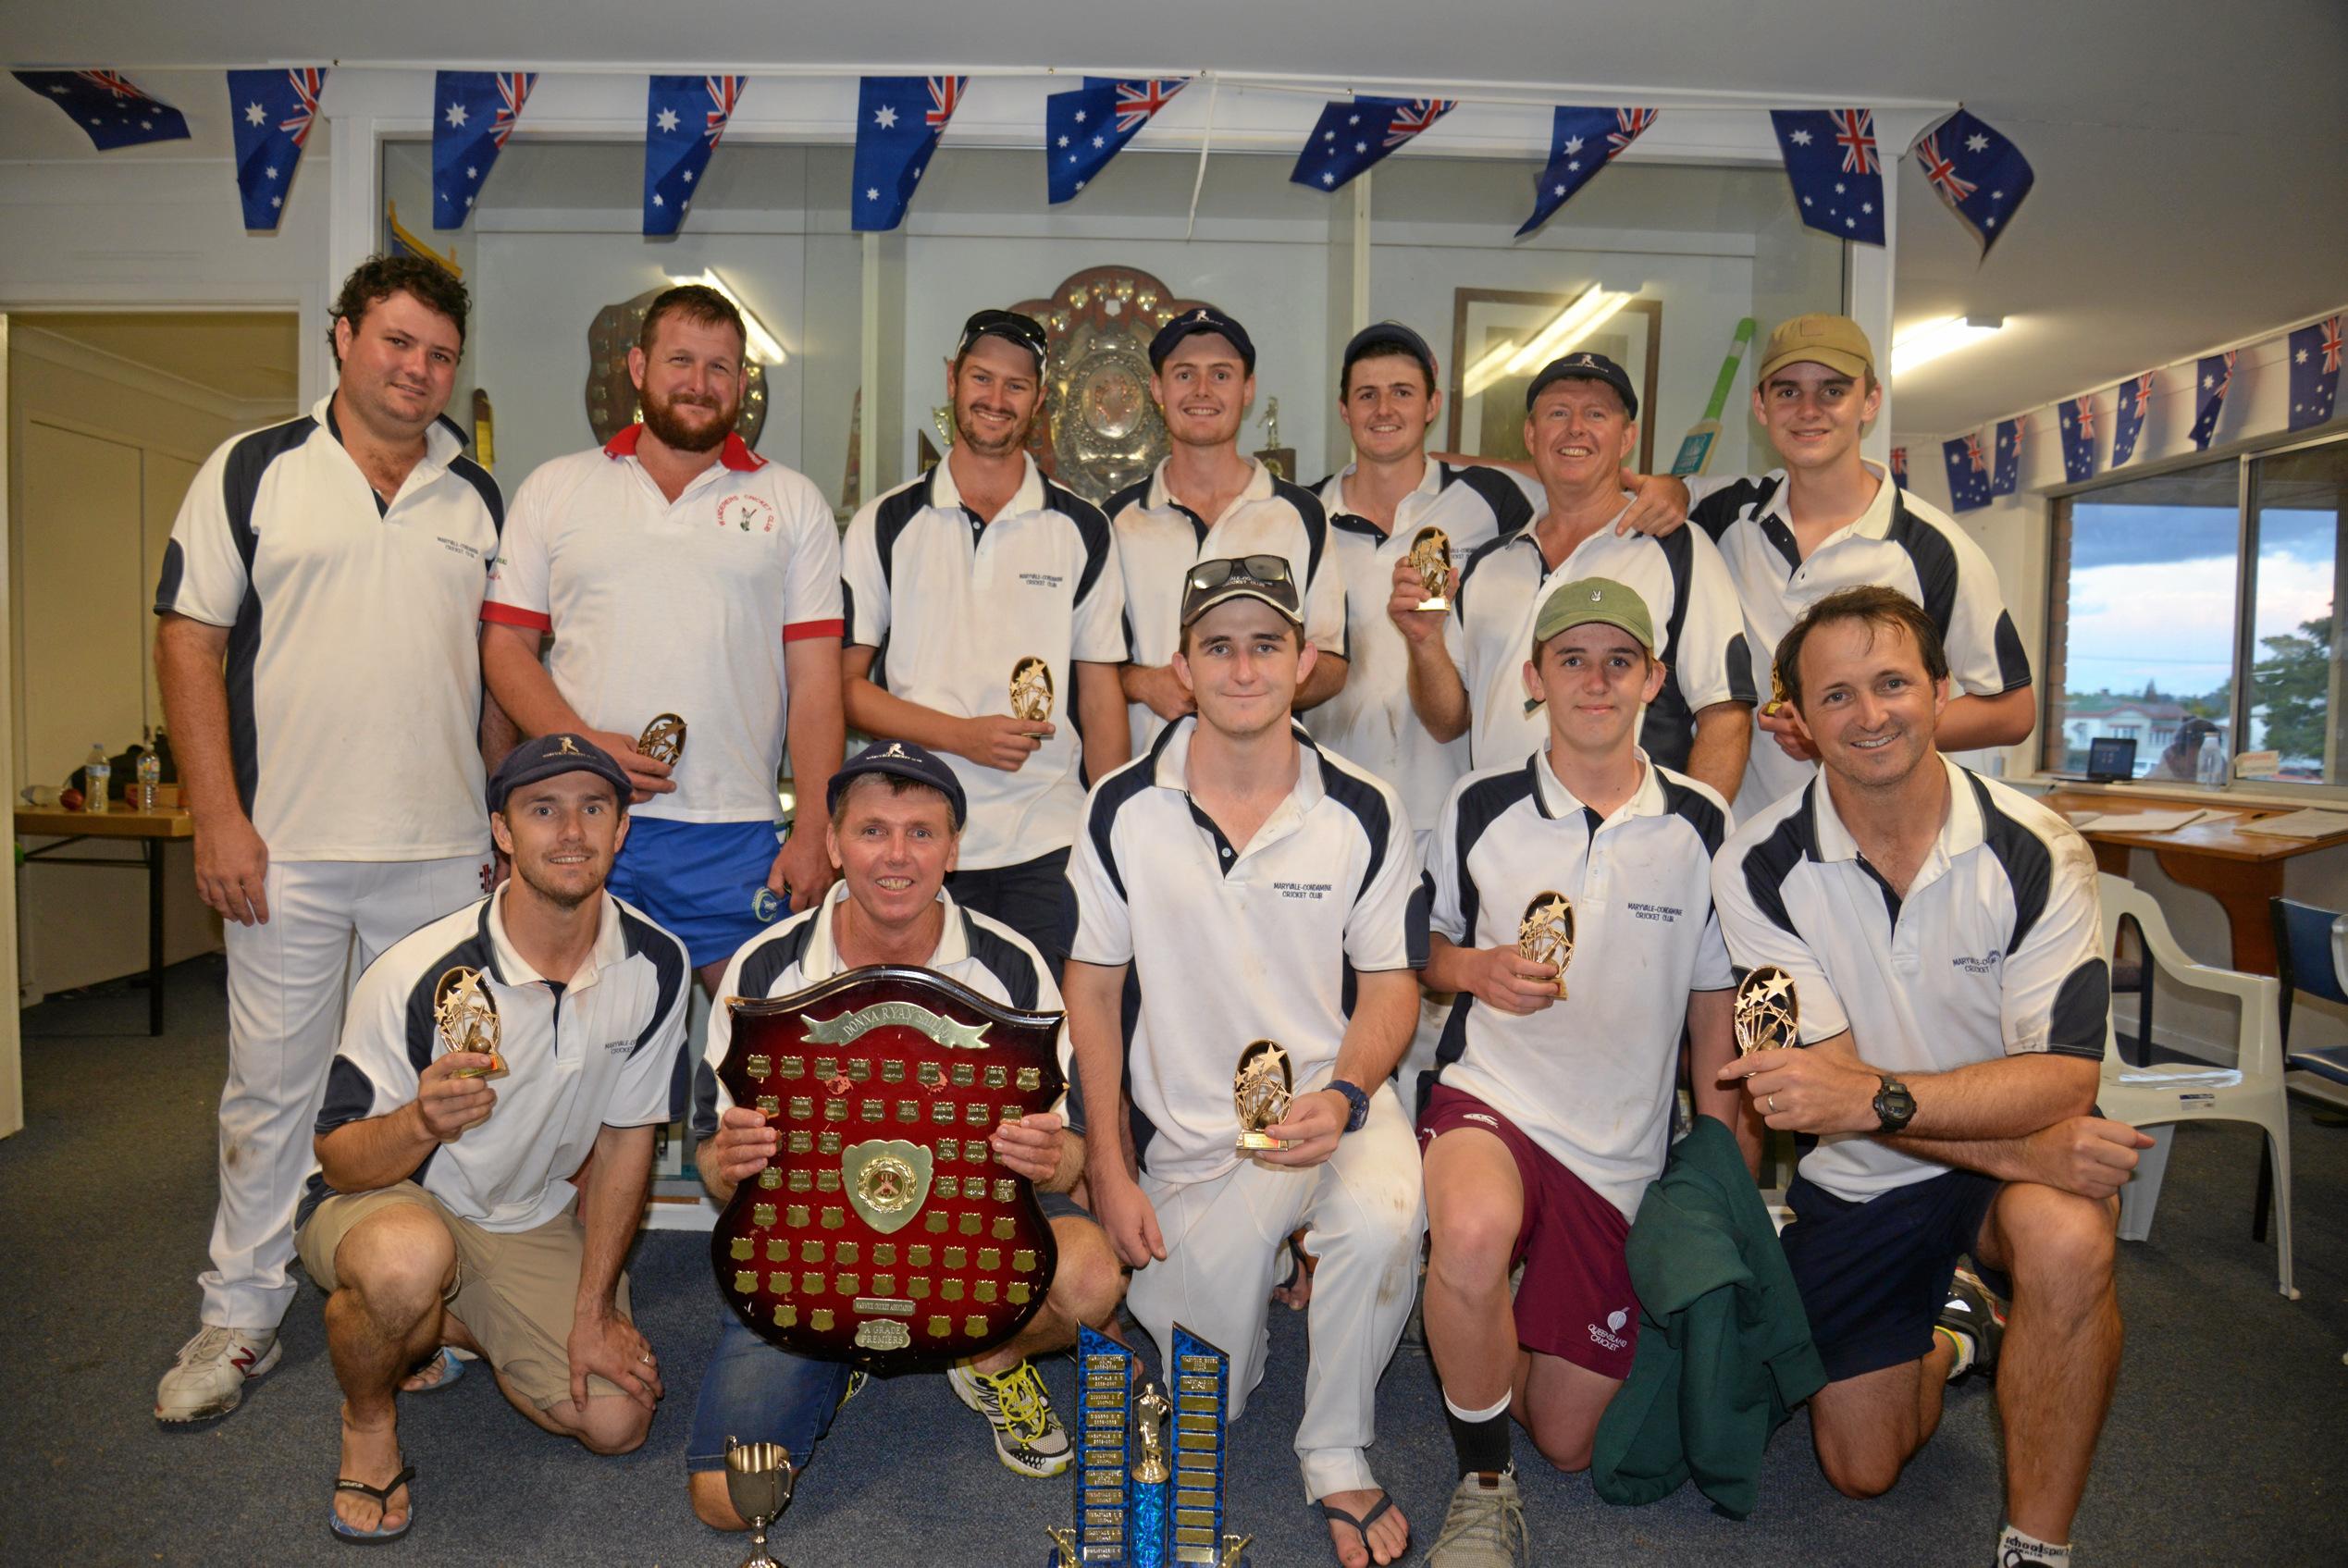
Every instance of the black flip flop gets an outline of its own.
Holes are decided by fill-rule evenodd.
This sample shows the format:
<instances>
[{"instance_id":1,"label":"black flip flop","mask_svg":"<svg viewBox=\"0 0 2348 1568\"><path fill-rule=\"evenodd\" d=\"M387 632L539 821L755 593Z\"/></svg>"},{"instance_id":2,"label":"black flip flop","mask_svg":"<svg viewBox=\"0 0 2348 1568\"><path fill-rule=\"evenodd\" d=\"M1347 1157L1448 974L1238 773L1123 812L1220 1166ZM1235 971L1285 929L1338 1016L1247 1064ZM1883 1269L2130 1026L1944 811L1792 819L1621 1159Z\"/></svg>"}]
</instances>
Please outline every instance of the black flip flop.
<instances>
[{"instance_id":1,"label":"black flip flop","mask_svg":"<svg viewBox=\"0 0 2348 1568\"><path fill-rule=\"evenodd\" d=\"M405 1524L394 1531L359 1531L348 1527L339 1513L329 1512L330 1527L335 1537L345 1544L366 1546L384 1544L400 1539L409 1532L414 1521L414 1500L412 1492ZM337 1492L356 1492L375 1498L383 1511L379 1517L388 1516L389 1495L414 1481L417 1473L414 1464L407 1464L389 1481L379 1487L348 1477L339 1477L334 1485Z\"/></svg>"},{"instance_id":2,"label":"black flip flop","mask_svg":"<svg viewBox=\"0 0 2348 1568\"><path fill-rule=\"evenodd\" d=\"M1377 1562L1375 1549L1369 1547L1366 1537L1366 1529L1395 1506L1390 1495L1381 1490L1378 1501L1363 1516L1357 1517L1349 1512L1326 1501L1316 1503L1326 1520L1345 1524L1355 1529L1364 1551L1374 1566Z\"/></svg>"}]
</instances>

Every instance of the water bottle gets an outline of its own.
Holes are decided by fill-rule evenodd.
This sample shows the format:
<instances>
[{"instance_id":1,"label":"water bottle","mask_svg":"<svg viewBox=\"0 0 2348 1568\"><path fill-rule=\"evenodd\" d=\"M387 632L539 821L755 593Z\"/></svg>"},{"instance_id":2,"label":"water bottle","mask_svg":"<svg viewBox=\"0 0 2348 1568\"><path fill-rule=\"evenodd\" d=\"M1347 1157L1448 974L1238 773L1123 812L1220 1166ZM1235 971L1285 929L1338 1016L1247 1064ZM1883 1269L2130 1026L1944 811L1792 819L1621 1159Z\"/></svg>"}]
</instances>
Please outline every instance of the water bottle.
<instances>
[{"instance_id":1,"label":"water bottle","mask_svg":"<svg viewBox=\"0 0 2348 1568\"><path fill-rule=\"evenodd\" d=\"M142 814L156 811L161 772L160 757L151 746L141 753L136 763L137 808Z\"/></svg>"},{"instance_id":2,"label":"water bottle","mask_svg":"<svg viewBox=\"0 0 2348 1568\"><path fill-rule=\"evenodd\" d=\"M105 813L110 809L109 796L111 782L110 761L102 744L93 743L84 765L84 810L95 813Z\"/></svg>"},{"instance_id":3,"label":"water bottle","mask_svg":"<svg viewBox=\"0 0 2348 1568\"><path fill-rule=\"evenodd\" d=\"M2200 784L2212 787L2222 786L2227 782L2228 763L2220 740L2214 732L2204 736L2196 766L2196 779Z\"/></svg>"}]
</instances>

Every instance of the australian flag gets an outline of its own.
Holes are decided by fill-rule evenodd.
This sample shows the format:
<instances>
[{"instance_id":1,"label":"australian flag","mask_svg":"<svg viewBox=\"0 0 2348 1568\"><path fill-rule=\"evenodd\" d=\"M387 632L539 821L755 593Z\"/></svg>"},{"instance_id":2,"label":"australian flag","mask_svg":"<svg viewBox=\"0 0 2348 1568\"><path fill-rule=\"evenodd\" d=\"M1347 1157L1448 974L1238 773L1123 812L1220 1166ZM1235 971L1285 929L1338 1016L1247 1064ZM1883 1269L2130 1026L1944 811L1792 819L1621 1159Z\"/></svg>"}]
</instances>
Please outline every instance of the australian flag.
<instances>
[{"instance_id":1,"label":"australian flag","mask_svg":"<svg viewBox=\"0 0 2348 1568\"><path fill-rule=\"evenodd\" d=\"M2157 376L2156 371L2147 371L2124 382L2119 387L2111 461L2111 467L2116 469L2128 462L2132 455L2145 423Z\"/></svg>"},{"instance_id":2,"label":"australian flag","mask_svg":"<svg viewBox=\"0 0 2348 1568\"><path fill-rule=\"evenodd\" d=\"M2218 354L2201 357L2197 366L2195 395L2198 413L2189 434L2196 451L2206 451L2214 436L2231 384L2238 351L2228 351Z\"/></svg>"},{"instance_id":3,"label":"australian flag","mask_svg":"<svg viewBox=\"0 0 2348 1568\"><path fill-rule=\"evenodd\" d=\"M2011 142L1961 107L1917 143L1913 153L1930 185L1951 212L1973 233L1985 256L2035 182L2032 167Z\"/></svg>"},{"instance_id":4,"label":"australian flag","mask_svg":"<svg viewBox=\"0 0 2348 1568\"><path fill-rule=\"evenodd\" d=\"M1187 79L1125 80L1087 77L1081 88L1049 95L1046 102L1047 191L1050 204L1070 201L1186 83Z\"/></svg>"},{"instance_id":5,"label":"australian flag","mask_svg":"<svg viewBox=\"0 0 2348 1568\"><path fill-rule=\"evenodd\" d=\"M55 103L103 151L169 140L188 139L190 132L180 111L146 94L120 73L109 71L15 71L16 78L28 88Z\"/></svg>"},{"instance_id":6,"label":"australian flag","mask_svg":"<svg viewBox=\"0 0 2348 1568\"><path fill-rule=\"evenodd\" d=\"M1998 422L1996 428L1990 495L1999 497L2013 494L2018 490L2021 462L2021 451L2029 422L2026 414Z\"/></svg>"},{"instance_id":7,"label":"australian flag","mask_svg":"<svg viewBox=\"0 0 2348 1568\"><path fill-rule=\"evenodd\" d=\"M2287 428L2294 431L2328 422L2333 414L2342 369L2343 315L2335 315L2290 333L2288 344L2290 405Z\"/></svg>"},{"instance_id":8,"label":"australian flag","mask_svg":"<svg viewBox=\"0 0 2348 1568\"><path fill-rule=\"evenodd\" d=\"M1291 181L1328 192L1341 187L1435 123L1456 105L1457 100L1364 97L1327 103L1292 171Z\"/></svg>"},{"instance_id":9,"label":"australian flag","mask_svg":"<svg viewBox=\"0 0 2348 1568\"><path fill-rule=\"evenodd\" d=\"M2058 404L2058 423L2064 456L2065 475L2067 482L2079 483L2093 477L2095 472L2095 414L2093 395L2083 395Z\"/></svg>"},{"instance_id":10,"label":"australian flag","mask_svg":"<svg viewBox=\"0 0 2348 1568\"><path fill-rule=\"evenodd\" d=\"M886 230L897 228L968 83L968 76L867 77L861 78L853 169L852 228L858 231Z\"/></svg>"},{"instance_id":11,"label":"australian flag","mask_svg":"<svg viewBox=\"0 0 2348 1568\"><path fill-rule=\"evenodd\" d=\"M642 233L648 237L674 235L681 225L698 184L739 102L747 76L658 76L649 77Z\"/></svg>"},{"instance_id":12,"label":"australian flag","mask_svg":"<svg viewBox=\"0 0 2348 1568\"><path fill-rule=\"evenodd\" d=\"M1905 491L1909 487L1909 449L1903 445L1891 449L1889 470L1891 477L1898 490Z\"/></svg>"},{"instance_id":13,"label":"australian flag","mask_svg":"<svg viewBox=\"0 0 2348 1568\"><path fill-rule=\"evenodd\" d=\"M1841 238L1882 246L1885 241L1882 170L1871 109L1848 108L1829 110L1772 110L1772 119L1804 225Z\"/></svg>"},{"instance_id":14,"label":"australian flag","mask_svg":"<svg viewBox=\"0 0 2348 1568\"><path fill-rule=\"evenodd\" d=\"M1978 433L1945 440L1943 446L1948 470L1947 476L1953 512L1961 512L1986 507L1991 498L1991 475Z\"/></svg>"},{"instance_id":15,"label":"australian flag","mask_svg":"<svg viewBox=\"0 0 2348 1568\"><path fill-rule=\"evenodd\" d=\"M1658 112L1650 107L1591 108L1559 105L1553 111L1551 147L1547 163L1535 180L1535 209L1515 233L1521 237L1538 228L1652 124Z\"/></svg>"},{"instance_id":16,"label":"australian flag","mask_svg":"<svg viewBox=\"0 0 2348 1568\"><path fill-rule=\"evenodd\" d=\"M442 70L436 74L433 169L434 199L433 225L438 230L462 228L493 164L514 130L537 74Z\"/></svg>"},{"instance_id":17,"label":"australian flag","mask_svg":"<svg viewBox=\"0 0 2348 1568\"><path fill-rule=\"evenodd\" d=\"M233 122L234 143L245 226L250 230L274 231L278 228L286 195L317 116L318 102L327 72L324 67L227 71Z\"/></svg>"}]
</instances>

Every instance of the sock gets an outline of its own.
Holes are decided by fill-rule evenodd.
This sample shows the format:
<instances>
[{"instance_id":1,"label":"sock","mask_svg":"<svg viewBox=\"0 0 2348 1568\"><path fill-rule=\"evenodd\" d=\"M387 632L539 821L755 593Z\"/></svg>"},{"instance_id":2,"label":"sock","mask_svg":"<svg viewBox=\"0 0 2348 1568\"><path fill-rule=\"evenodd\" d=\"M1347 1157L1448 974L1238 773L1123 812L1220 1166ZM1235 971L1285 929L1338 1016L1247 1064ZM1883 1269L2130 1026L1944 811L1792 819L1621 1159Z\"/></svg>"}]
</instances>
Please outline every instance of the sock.
<instances>
[{"instance_id":1,"label":"sock","mask_svg":"<svg viewBox=\"0 0 2348 1568\"><path fill-rule=\"evenodd\" d=\"M2039 1540L2007 1524L1998 1540L1994 1568L2022 1568L2026 1565L2042 1565L2045 1568L2068 1568L2071 1561L2071 1549L2070 1543L2053 1544Z\"/></svg>"},{"instance_id":2,"label":"sock","mask_svg":"<svg viewBox=\"0 0 2348 1568\"><path fill-rule=\"evenodd\" d=\"M1934 1332L1945 1337L1952 1346L1955 1353L1946 1380L1954 1381L1967 1370L1975 1359L1975 1342L1971 1337L1943 1325L1934 1325Z\"/></svg>"},{"instance_id":3,"label":"sock","mask_svg":"<svg viewBox=\"0 0 2348 1568\"><path fill-rule=\"evenodd\" d=\"M1508 1427L1509 1396L1505 1393L1497 1403L1482 1411L1463 1410L1446 1395L1444 1403L1462 1476L1481 1473L1498 1474L1509 1467L1511 1437Z\"/></svg>"}]
</instances>

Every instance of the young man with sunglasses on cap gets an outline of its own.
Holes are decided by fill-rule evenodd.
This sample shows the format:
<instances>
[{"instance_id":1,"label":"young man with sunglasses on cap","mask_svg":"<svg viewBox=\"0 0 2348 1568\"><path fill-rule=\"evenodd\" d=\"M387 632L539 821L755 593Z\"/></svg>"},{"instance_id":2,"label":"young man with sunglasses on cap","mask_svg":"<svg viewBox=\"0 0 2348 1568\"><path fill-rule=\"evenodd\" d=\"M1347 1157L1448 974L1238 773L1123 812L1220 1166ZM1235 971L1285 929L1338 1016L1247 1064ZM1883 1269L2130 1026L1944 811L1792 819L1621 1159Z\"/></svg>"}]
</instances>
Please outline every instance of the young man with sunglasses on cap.
<instances>
[{"instance_id":1,"label":"young man with sunglasses on cap","mask_svg":"<svg viewBox=\"0 0 2348 1568\"><path fill-rule=\"evenodd\" d=\"M883 964L927 969L1010 1007L1057 1012L1061 996L1039 952L1008 926L958 903L948 889L969 809L958 774L917 743L880 741L848 760L830 783L828 845L842 879L829 898L746 945L726 968L723 994L784 997L859 967ZM1123 1288L1118 1264L1098 1228L1067 1194L1081 1181L1085 1139L1065 1122L1067 1101L1059 1111L1001 1123L985 1142L993 1161L1035 1182L1059 1249L1057 1268L1041 1308L1013 1340L948 1370L957 1396L991 1420L998 1459L1014 1473L1044 1478L1064 1473L1073 1459L1071 1444L1029 1358L1069 1346L1081 1323L1102 1328L1114 1318ZM862 1376L846 1363L798 1356L767 1343L723 1307L723 1327L702 1382L686 1449L695 1512L714 1528L744 1528L726 1491L725 1450L733 1440L781 1442L803 1470ZM770 1163L777 1135L758 1109L735 1105L717 1075L731 1049L731 1015L713 1011L706 1052L696 1074L694 1125L701 1179L721 1205Z\"/></svg>"},{"instance_id":2,"label":"young man with sunglasses on cap","mask_svg":"<svg viewBox=\"0 0 2348 1568\"><path fill-rule=\"evenodd\" d=\"M1129 758L1131 742L1119 671L1126 655L1123 584L1107 520L1096 507L1044 476L1026 446L1043 407L1048 340L1040 322L1008 310L982 310L969 318L945 375L957 438L941 462L926 475L865 505L850 524L845 544L847 715L860 732L914 742L945 758L971 803L951 885L961 905L1007 922L1043 953L1055 976L1065 957L1069 914L1065 872L1088 778L1101 778Z\"/></svg>"},{"instance_id":3,"label":"young man with sunglasses on cap","mask_svg":"<svg viewBox=\"0 0 2348 1568\"><path fill-rule=\"evenodd\" d=\"M1346 684L1345 588L1328 556L1328 530L1319 499L1238 451L1239 437L1254 393L1255 348L1242 325L1209 304L1174 317L1152 340L1150 390L1167 426L1171 451L1149 477L1113 496L1104 508L1113 524L1125 586L1131 646L1123 676L1136 748L1146 747L1168 723L1194 710L1191 696L1171 667L1180 636L1180 586L1185 570L1198 562L1257 554L1285 557L1303 608L1305 639L1319 649L1295 698L1298 711L1327 701Z\"/></svg>"},{"instance_id":4,"label":"young man with sunglasses on cap","mask_svg":"<svg viewBox=\"0 0 2348 1568\"><path fill-rule=\"evenodd\" d=\"M1810 605L1845 587L1872 585L1893 588L1925 607L1948 653L1957 691L1936 733L1940 747L1953 751L2018 744L2036 722L2030 661L2004 604L1994 569L1977 543L1944 513L1893 483L1886 470L1860 457L1860 440L1883 398L1871 344L1860 327L1847 316L1815 314L1789 318L1773 331L1756 369L1751 406L1782 463L1768 474L1705 487L1692 520L1718 544L1736 587L1750 645L1765 684L1768 661L1791 626ZM1773 696L1755 711L1756 733L1738 810L1749 815L1815 777L1818 750L1793 710Z\"/></svg>"},{"instance_id":5,"label":"young man with sunglasses on cap","mask_svg":"<svg viewBox=\"0 0 2348 1568\"><path fill-rule=\"evenodd\" d=\"M1466 562L1448 616L1416 609L1425 589L1406 562L1396 568L1389 614L1408 643L1412 705L1431 734L1444 740L1465 734L1475 766L1506 766L1544 742L1547 724L1522 678L1525 648L1540 605L1557 584L1600 575L1631 586L1658 618L1658 655L1668 675L1642 721L1639 742L1650 757L1733 797L1744 771L1751 729L1746 711L1755 700L1753 671L1733 585L1714 546L1700 530L1684 528L1658 537L1615 531L1633 501L1621 488L1624 463L1637 446L1637 399L1626 371L1603 353L1577 352L1549 363L1528 385L1525 438L1549 501L1539 524L1491 542Z\"/></svg>"},{"instance_id":6,"label":"young man with sunglasses on cap","mask_svg":"<svg viewBox=\"0 0 2348 1568\"><path fill-rule=\"evenodd\" d=\"M1162 730L1147 752L1094 786L1069 872L1081 916L1064 987L1083 1096L1094 1111L1087 1169L1090 1200L1121 1260L1136 1269L1127 1304L1167 1355L1177 1321L1231 1352L1230 1414L1239 1419L1264 1374L1269 1293L1288 1235L1309 1225L1319 1251L1302 1422L1295 1439L1308 1497L1319 1502L1345 1568L1396 1562L1408 1548L1408 1527L1368 1468L1377 1382L1408 1320L1422 1229L1409 1120L1389 1079L1413 1031L1426 939L1426 904L1409 823L1391 788L1315 743L1292 719L1294 696L1318 658L1284 556L1199 561L1183 570L1172 672L1197 709ZM1234 1082L1243 1056L1295 1093L1264 1132L1278 1147L1243 1151ZM1275 1067L1252 1042L1286 1053Z\"/></svg>"}]
</instances>

